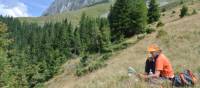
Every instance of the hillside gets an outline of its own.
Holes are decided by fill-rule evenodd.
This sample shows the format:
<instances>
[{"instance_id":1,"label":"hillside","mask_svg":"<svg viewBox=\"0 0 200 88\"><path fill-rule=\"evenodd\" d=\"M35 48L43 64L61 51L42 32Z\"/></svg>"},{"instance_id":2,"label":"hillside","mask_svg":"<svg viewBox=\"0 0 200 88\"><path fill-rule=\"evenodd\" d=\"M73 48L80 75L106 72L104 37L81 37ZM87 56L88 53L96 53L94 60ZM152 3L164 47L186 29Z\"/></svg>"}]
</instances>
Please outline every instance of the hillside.
<instances>
[{"instance_id":1,"label":"hillside","mask_svg":"<svg viewBox=\"0 0 200 88\"><path fill-rule=\"evenodd\" d=\"M64 73L53 78L53 79L46 83L47 88L129 88L129 80L133 81L131 82L131 88L146 88L149 86L143 82L134 82L134 79L127 78L127 68L130 66L134 67L138 72L144 72L144 65L146 54L146 49L149 44L155 43L159 45L163 50L164 54L169 58L172 63L175 72L180 72L182 68L181 69L180 65L185 65L185 68L191 69L195 72L200 71L200 58L199 60L200 54L200 27L200 15L199 13L195 15L190 16L180 19L178 15L179 15L180 6L177 7L162 13L166 15L162 17L161 21L165 24L163 27L157 28L157 31L149 35L145 36L145 38L134 45L132 45L125 49L114 53L110 58L108 62L107 61L108 66L97 71L82 77L77 77L73 75L74 69L73 71L74 64L78 63L78 60L73 60L63 65L64 69ZM200 13L200 3L189 3L189 7L191 12L195 8ZM126 40L129 41L134 41L135 37ZM197 85L196 88L200 88L200 85ZM176 13L172 13L173 10Z\"/></svg>"},{"instance_id":2,"label":"hillside","mask_svg":"<svg viewBox=\"0 0 200 88\"><path fill-rule=\"evenodd\" d=\"M78 24L79 21L83 12L87 13L85 14L92 17L97 17L103 15L103 14L108 12L110 7L111 3L101 3L103 4L94 5L96 6L86 7L76 11L64 12L61 14L56 14L52 16L48 16L34 17L30 17L18 18L22 21L30 22L33 23L44 24L46 22L60 22L67 18L70 21L74 24L76 24L74 25Z\"/></svg>"},{"instance_id":3,"label":"hillside","mask_svg":"<svg viewBox=\"0 0 200 88\"><path fill-rule=\"evenodd\" d=\"M87 7L85 7L75 11L65 11L62 13L60 13L50 16L33 17L26 17L18 18L22 21L30 22L33 23L44 24L46 22L59 22L66 18L74 24L77 25L83 12L87 14L86 15L93 17L106 17L109 12L110 8L110 7L115 1L116 0L112 0L109 2L105 3L101 3L97 4ZM165 6L165 5L173 3L178 1L178 4L180 0L159 0L161 6ZM177 5L176 4L172 6L169 7L173 7ZM167 7L168 9L168 6Z\"/></svg>"}]
</instances>

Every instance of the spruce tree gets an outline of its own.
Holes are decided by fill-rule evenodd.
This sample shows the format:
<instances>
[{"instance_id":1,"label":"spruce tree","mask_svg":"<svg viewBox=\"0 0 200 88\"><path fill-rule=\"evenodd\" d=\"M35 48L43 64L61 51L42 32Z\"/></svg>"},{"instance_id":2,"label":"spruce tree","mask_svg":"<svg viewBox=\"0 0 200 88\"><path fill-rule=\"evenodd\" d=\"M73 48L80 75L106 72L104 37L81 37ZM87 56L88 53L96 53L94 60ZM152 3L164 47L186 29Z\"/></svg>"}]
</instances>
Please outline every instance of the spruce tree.
<instances>
[{"instance_id":1,"label":"spruce tree","mask_svg":"<svg viewBox=\"0 0 200 88\"><path fill-rule=\"evenodd\" d=\"M110 13L108 18L109 20L111 30L112 40L118 40L125 37L129 37L134 35L135 34L142 32L146 25L147 17L147 8L144 0L117 0L113 7L111 7Z\"/></svg>"},{"instance_id":2,"label":"spruce tree","mask_svg":"<svg viewBox=\"0 0 200 88\"><path fill-rule=\"evenodd\" d=\"M110 31L108 21L107 19L99 19L100 21L99 30L101 31L100 38L100 42L101 52L105 52L110 51L109 47L111 43L111 41L110 36L111 38Z\"/></svg>"},{"instance_id":3,"label":"spruce tree","mask_svg":"<svg viewBox=\"0 0 200 88\"><path fill-rule=\"evenodd\" d=\"M125 33L129 35L127 36L132 36L132 34L136 34L145 32L145 28L147 24L147 18L148 20L147 15L147 8L146 4L144 0L130 0L133 2L129 4L131 4L131 14L130 12L131 23L130 30L126 31L128 33Z\"/></svg>"},{"instance_id":4,"label":"spruce tree","mask_svg":"<svg viewBox=\"0 0 200 88\"><path fill-rule=\"evenodd\" d=\"M160 17L160 12L159 3L158 5L157 0L151 0L149 4L148 15L148 22L151 23L158 21Z\"/></svg>"},{"instance_id":5,"label":"spruce tree","mask_svg":"<svg viewBox=\"0 0 200 88\"><path fill-rule=\"evenodd\" d=\"M76 27L74 33L74 48L73 52L78 55L80 55L83 51L81 47L81 42L80 39L81 41L80 36L80 32L78 31L80 31L78 27Z\"/></svg>"}]
</instances>

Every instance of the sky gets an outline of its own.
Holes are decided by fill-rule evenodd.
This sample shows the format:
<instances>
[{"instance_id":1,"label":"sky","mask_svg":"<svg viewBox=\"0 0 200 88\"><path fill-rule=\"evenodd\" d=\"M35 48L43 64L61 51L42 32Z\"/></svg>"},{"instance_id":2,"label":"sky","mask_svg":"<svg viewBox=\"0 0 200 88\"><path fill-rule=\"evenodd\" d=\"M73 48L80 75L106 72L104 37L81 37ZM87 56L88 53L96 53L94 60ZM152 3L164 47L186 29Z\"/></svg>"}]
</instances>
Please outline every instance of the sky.
<instances>
[{"instance_id":1,"label":"sky","mask_svg":"<svg viewBox=\"0 0 200 88\"><path fill-rule=\"evenodd\" d=\"M41 16L43 12L44 11L45 11L54 0L0 0L0 15L6 16L21 17L34 17Z\"/></svg>"}]
</instances>

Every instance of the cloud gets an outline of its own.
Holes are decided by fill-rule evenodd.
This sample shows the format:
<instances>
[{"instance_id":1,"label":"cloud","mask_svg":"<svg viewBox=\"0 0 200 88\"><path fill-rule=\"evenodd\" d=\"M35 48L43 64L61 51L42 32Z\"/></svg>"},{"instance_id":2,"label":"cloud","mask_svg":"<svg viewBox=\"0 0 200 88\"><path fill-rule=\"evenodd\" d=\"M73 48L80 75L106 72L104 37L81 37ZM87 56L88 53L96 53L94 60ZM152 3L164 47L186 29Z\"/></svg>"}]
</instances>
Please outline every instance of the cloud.
<instances>
[{"instance_id":1,"label":"cloud","mask_svg":"<svg viewBox=\"0 0 200 88\"><path fill-rule=\"evenodd\" d=\"M20 2L16 2L14 3L0 3L0 14L4 16L8 16L19 17L26 17L30 16L28 13L28 9L26 5L24 3Z\"/></svg>"}]
</instances>

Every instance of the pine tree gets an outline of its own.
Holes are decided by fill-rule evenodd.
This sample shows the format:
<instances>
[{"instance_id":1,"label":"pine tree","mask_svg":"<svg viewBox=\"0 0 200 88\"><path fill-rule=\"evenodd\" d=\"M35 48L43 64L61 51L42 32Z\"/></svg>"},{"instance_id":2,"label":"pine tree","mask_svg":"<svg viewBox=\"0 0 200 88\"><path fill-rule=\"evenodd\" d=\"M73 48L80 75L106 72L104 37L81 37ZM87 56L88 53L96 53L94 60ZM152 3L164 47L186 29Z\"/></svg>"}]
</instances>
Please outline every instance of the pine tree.
<instances>
[{"instance_id":1,"label":"pine tree","mask_svg":"<svg viewBox=\"0 0 200 88\"><path fill-rule=\"evenodd\" d=\"M6 24L5 24L0 21L0 87L4 87L8 86L9 79L11 79L11 76L9 76L10 68L11 70L10 64L8 58L8 48L7 50L8 44L9 46L11 42L10 41L8 38L7 33L7 28Z\"/></svg>"},{"instance_id":2,"label":"pine tree","mask_svg":"<svg viewBox=\"0 0 200 88\"><path fill-rule=\"evenodd\" d=\"M82 52L84 52L81 47L81 43L80 34L79 30L80 31L78 27L76 27L74 33L74 42L73 40L74 44L74 48L73 52L78 55L81 55Z\"/></svg>"},{"instance_id":3,"label":"pine tree","mask_svg":"<svg viewBox=\"0 0 200 88\"><path fill-rule=\"evenodd\" d=\"M100 26L99 30L101 31L100 40L101 52L106 52L110 50L109 47L111 43L111 39L110 36L111 38L110 31L108 21L107 19L97 19L101 21L100 22L99 28Z\"/></svg>"},{"instance_id":4,"label":"pine tree","mask_svg":"<svg viewBox=\"0 0 200 88\"><path fill-rule=\"evenodd\" d=\"M126 31L128 33L125 33L129 35L127 36L131 36L132 34L136 34L145 32L145 30L144 30L147 24L147 8L146 4L144 0L130 0L133 2L129 4L131 4L131 12L130 14L131 22L130 26L131 24L130 30Z\"/></svg>"},{"instance_id":5,"label":"pine tree","mask_svg":"<svg viewBox=\"0 0 200 88\"><path fill-rule=\"evenodd\" d=\"M117 0L113 7L111 7L110 13L108 18L109 20L111 30L112 40L118 40L124 37L129 37L134 35L135 34L142 32L146 25L147 17L147 8L145 3L144 0Z\"/></svg>"},{"instance_id":6,"label":"pine tree","mask_svg":"<svg viewBox=\"0 0 200 88\"><path fill-rule=\"evenodd\" d=\"M158 21L160 17L160 12L159 3L158 5L157 0L151 0L149 4L148 15L148 22L151 23Z\"/></svg>"}]
</instances>

